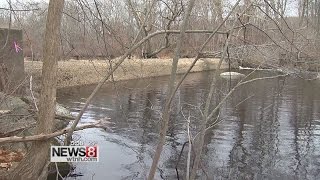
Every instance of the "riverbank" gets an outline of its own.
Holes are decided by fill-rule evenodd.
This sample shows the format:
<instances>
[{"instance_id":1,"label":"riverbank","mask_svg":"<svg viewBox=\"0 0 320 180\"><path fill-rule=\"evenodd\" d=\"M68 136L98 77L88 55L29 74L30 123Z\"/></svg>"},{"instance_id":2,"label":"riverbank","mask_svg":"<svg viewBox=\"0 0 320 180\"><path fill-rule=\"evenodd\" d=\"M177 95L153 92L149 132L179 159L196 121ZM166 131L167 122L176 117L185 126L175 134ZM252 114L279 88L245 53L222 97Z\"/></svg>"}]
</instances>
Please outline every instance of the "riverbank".
<instances>
[{"instance_id":1,"label":"riverbank","mask_svg":"<svg viewBox=\"0 0 320 180\"><path fill-rule=\"evenodd\" d=\"M37 109L34 103L33 98L29 96L19 97L14 96L0 92L0 138L15 136L22 137L28 135L33 135L36 131L35 127L37 122L38 116ZM3 179L3 175L7 173L9 169L12 170L16 167L26 154L31 145L30 142L18 142L16 143L4 143L0 145L0 179ZM70 120L74 119L70 111L59 104L56 104L55 113L55 117L53 125L53 131L57 131L62 129L68 126ZM38 103L39 105L38 100L34 100Z\"/></svg>"},{"instance_id":2,"label":"riverbank","mask_svg":"<svg viewBox=\"0 0 320 180\"><path fill-rule=\"evenodd\" d=\"M109 70L109 62L105 60L71 60L67 61L59 61L58 66L58 88L92 84L98 83L106 72ZM114 80L117 81L161 76L170 75L171 69L172 59L126 59L119 68L115 71L114 76ZM33 78L35 86L40 85L41 76L42 70L42 62L36 61L25 61L25 72L29 75L33 75ZM192 72L198 72L203 71L212 70L216 69L218 65L219 59L199 59L195 66L193 67ZM178 67L178 74L185 73L192 63L193 59L191 58L184 58L179 60ZM220 69L225 69L229 66L225 63L223 63ZM113 60L114 65L118 60Z\"/></svg>"}]
</instances>

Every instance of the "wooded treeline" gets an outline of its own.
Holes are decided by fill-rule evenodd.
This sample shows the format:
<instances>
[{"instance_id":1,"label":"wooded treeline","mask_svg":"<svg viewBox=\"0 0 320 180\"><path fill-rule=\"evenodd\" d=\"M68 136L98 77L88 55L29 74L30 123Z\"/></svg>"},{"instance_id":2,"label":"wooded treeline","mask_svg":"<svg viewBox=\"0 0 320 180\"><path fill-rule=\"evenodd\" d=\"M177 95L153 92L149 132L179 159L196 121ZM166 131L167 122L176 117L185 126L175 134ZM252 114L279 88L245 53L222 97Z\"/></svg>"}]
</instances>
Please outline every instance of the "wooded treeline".
<instances>
[{"instance_id":1,"label":"wooded treeline","mask_svg":"<svg viewBox=\"0 0 320 180\"><path fill-rule=\"evenodd\" d=\"M166 56L172 58L171 74L166 93L166 100L160 116L161 120L159 124L159 136L148 175L148 179L154 179L166 139L174 97L180 86L195 64L201 57L220 57L219 63L211 82L206 101L198 107L201 114L199 127L195 127L190 127L190 120L186 121L188 132L193 128L197 130L197 134L188 133L188 145L187 163L185 175L186 179L195 179L201 169L206 176L206 172L202 168L201 157L203 152L204 140L207 131L219 122L219 109L238 87L257 81L283 77L293 73L289 71L283 70L283 74L249 79L248 78L255 70L246 76L219 99L218 96L220 92L216 86L219 81L220 67L223 61L251 66L256 65L295 67L309 69L318 63L320 46L320 35L319 30L320 18L319 1L305 0L301 2L296 2L297 8L286 0L271 1L263 0L239 0L235 2L218 0L132 0L121 1L112 0L106 1L90 0L51 0L49 6L44 2L24 2L8 0L8 7L1 8L1 24L10 28L20 28L24 30L24 51L26 56L34 60L43 60L42 79L36 134L24 137L11 136L0 138L0 143L32 141L31 149L17 167L3 176L7 179L46 179L48 163L48 151L51 138L63 134L67 134L63 144L68 145L74 131L76 130L82 116L99 90L108 79L113 80L113 74L127 58L133 56L146 58ZM71 126L58 132L53 132L54 107L56 99L57 71L57 59L80 58L98 58L109 59L119 57L116 62L109 61L109 69L102 76L100 81L86 100ZM177 77L178 62L181 57L195 57L191 65L182 77ZM98 122L86 127L97 127Z\"/></svg>"},{"instance_id":2,"label":"wooded treeline","mask_svg":"<svg viewBox=\"0 0 320 180\"><path fill-rule=\"evenodd\" d=\"M127 0L123 1L111 0L107 1L97 0L67 0L65 4L60 35L61 51L61 59L115 58L123 54L131 46L141 27L143 32L138 35L140 39L158 31L178 30L188 2L184 0L158 0L154 2L150 0ZM237 54L237 49L246 46L246 56L253 50L251 46L263 45L276 44L283 50L282 54L292 54L289 56L314 57L318 56L319 49L317 48L320 34L320 0L299 0L295 1L279 0L256 0L246 0L237 7L240 11L251 4L250 8L239 18L239 14L232 14L220 31L229 30L234 20L238 21L236 27L237 35L232 35L234 39L230 46L236 48L232 58L244 58L244 54ZM11 27L23 28L24 32L24 55L38 61L43 59L42 50L43 36L48 5L46 1L38 1L30 2L16 1L6 8L0 9L0 25L7 26L11 22ZM194 11L191 12L190 19L187 26L187 30L211 30L216 28L226 15L234 2L219 0L200 0L195 3ZM170 57L176 45L177 33L162 33L147 41L132 54L139 58L164 57ZM209 32L195 32L187 34L182 49L182 57L195 57L197 49L205 39L209 36ZM205 50L209 52L213 52L221 50L229 33L224 33L216 36L207 46ZM293 47L286 44L295 44Z\"/></svg>"}]
</instances>

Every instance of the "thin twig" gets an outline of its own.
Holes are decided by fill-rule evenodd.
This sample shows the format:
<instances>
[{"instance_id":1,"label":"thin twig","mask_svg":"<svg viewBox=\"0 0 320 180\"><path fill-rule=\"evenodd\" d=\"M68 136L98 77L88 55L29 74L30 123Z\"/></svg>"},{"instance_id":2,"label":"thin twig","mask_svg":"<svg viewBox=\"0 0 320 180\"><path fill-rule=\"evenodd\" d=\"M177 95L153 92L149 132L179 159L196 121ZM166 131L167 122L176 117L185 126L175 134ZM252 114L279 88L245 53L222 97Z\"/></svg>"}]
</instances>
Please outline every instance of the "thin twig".
<instances>
[{"instance_id":1,"label":"thin twig","mask_svg":"<svg viewBox=\"0 0 320 180\"><path fill-rule=\"evenodd\" d=\"M32 86L33 88L32 83L33 76L31 74L30 79L30 83L29 84L31 96L33 100L35 107L36 111L39 111L38 108L35 97L34 96L33 90Z\"/></svg>"},{"instance_id":2,"label":"thin twig","mask_svg":"<svg viewBox=\"0 0 320 180\"><path fill-rule=\"evenodd\" d=\"M61 179L64 179L62 175L60 174L58 166L56 162L55 161L56 174L57 172L56 176L56 180L59 180L59 176Z\"/></svg>"},{"instance_id":3,"label":"thin twig","mask_svg":"<svg viewBox=\"0 0 320 180\"><path fill-rule=\"evenodd\" d=\"M192 137L191 139L190 128L190 113L189 111L189 116L187 120L187 128L188 142L189 142L188 146L188 150L187 165L186 176L186 180L189 180L190 176L190 171L189 173L190 169L191 154L192 148L191 150L192 144L191 146L191 141Z\"/></svg>"}]
</instances>

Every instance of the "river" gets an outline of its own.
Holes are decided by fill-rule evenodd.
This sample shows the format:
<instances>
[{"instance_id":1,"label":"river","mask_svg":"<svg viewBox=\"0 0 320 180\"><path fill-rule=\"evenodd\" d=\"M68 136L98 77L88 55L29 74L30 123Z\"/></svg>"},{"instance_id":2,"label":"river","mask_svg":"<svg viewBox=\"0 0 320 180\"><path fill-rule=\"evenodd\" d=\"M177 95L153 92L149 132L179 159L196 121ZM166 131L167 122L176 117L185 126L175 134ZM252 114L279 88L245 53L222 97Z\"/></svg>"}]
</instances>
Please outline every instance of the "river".
<instances>
[{"instance_id":1,"label":"river","mask_svg":"<svg viewBox=\"0 0 320 180\"><path fill-rule=\"evenodd\" d=\"M258 81L244 86L235 91L219 110L219 123L207 132L203 154L202 167L210 179L320 179L320 92L320 80L309 81L293 76L289 77ZM96 163L74 163L75 169L73 173L81 176L69 178L82 180L93 179L115 179L144 179L148 172L157 141L162 109L164 107L167 85L169 76L126 81L105 85L99 92L81 119L81 123L93 122L106 117L110 118L109 128L101 129L88 129L74 133L74 139L83 141L87 144L98 143L100 154L100 161ZM176 164L183 145L187 140L187 120L189 116L191 123L191 131L194 136L198 129L202 110L204 106L214 72L191 73L177 92L172 106L170 124L165 145L158 168L156 179L177 179ZM76 115L95 86L83 86L78 87L61 89L58 93L58 102L70 108ZM234 82L222 80L216 85L217 95L213 103L218 101L234 86ZM181 180L185 172L186 166L187 147L186 147L177 166ZM270 72L259 71L254 73L250 78L272 76ZM206 177L202 170L199 174L200 180ZM249 70L242 73L248 74Z\"/></svg>"}]
</instances>

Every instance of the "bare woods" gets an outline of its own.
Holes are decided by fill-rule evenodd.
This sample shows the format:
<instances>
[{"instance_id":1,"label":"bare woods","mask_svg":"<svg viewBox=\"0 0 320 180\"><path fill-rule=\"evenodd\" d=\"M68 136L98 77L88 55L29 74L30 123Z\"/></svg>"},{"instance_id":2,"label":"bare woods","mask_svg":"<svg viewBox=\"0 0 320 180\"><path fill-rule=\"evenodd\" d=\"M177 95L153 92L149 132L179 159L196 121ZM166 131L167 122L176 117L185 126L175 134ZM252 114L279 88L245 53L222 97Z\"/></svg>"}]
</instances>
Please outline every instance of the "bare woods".
<instances>
[{"instance_id":1,"label":"bare woods","mask_svg":"<svg viewBox=\"0 0 320 180\"><path fill-rule=\"evenodd\" d=\"M121 56L137 39L141 39L159 31L168 31L168 33L162 33L149 39L145 43L130 54L140 58L161 57L170 57L174 52L177 42L177 34L169 30L179 30L188 2L183 0L158 0L154 2L150 0L101 1L97 0L70 0L65 2L60 33L60 59L66 59L113 58ZM290 62L301 65L303 60L308 60L308 66L317 55L317 39L320 25L319 14L319 0L296 0L292 2L276 0L269 1L259 0L244 0L237 8L237 12L232 14L224 24L221 30L205 48L206 52L220 51L228 34L226 33L236 19L237 31L231 35L234 40L230 45L232 58L234 58L244 65L251 63L257 59L267 55L266 59L273 62L277 57L283 59L280 64L286 64ZM25 32L24 39L24 52L27 57L37 60L43 60L43 38L48 7L47 1L37 1L30 3L16 3L12 2L8 8L0 9L0 23L4 26L11 22L12 27L22 28ZM195 3L194 11L191 12L190 19L187 25L187 30L211 30L218 26L228 11L232 8L232 4L222 0L200 0ZM181 57L192 57L196 56L197 49L211 32L204 32L200 33L187 33L181 52ZM251 5L242 17L238 13L249 5ZM267 54L276 50L277 56L275 57ZM245 61L248 56L252 59L249 63Z\"/></svg>"},{"instance_id":2,"label":"bare woods","mask_svg":"<svg viewBox=\"0 0 320 180\"><path fill-rule=\"evenodd\" d=\"M186 117L187 142L188 146L186 169L184 174L177 172L177 178L196 179L199 175L205 177L207 173L201 162L204 140L207 130L213 127L217 121L208 126L213 119L218 119L218 113L221 106L239 86L243 86L254 81L266 80L286 76L293 72L310 70L317 71L318 67L320 40L320 5L318 0L296 0L296 6L285 1L247 0L230 1L214 0L127 0L123 1L117 0L108 1L96 0L50 0L49 4L40 1L20 2L8 1L6 6L0 8L0 24L12 28L21 28L24 32L24 50L26 58L43 61L41 86L39 106L35 133L26 137L6 135L0 139L0 143L32 142L24 157L17 166L0 175L4 179L46 179L49 164L48 153L51 139L64 134L64 144L68 145L74 132L85 128L102 127L100 122L82 127L78 124L90 103L104 83L109 80L114 81L114 72L119 69L124 61L133 57L146 58L163 57L172 58L170 78L167 88L166 100L161 115L160 129L156 147L152 156L153 160L149 167L149 174L144 178L154 179L157 171L170 120L170 115L173 99L182 82L191 71L196 62L201 58L219 58L218 70L224 61L231 67L243 66L277 68L283 68L281 75L249 79L250 74L233 87L217 102L212 101L219 92L215 86L219 79L219 69L215 74L211 82L209 93L205 105L198 108L202 115L200 127L195 127L195 132L190 131L190 123ZM100 81L85 102L69 128L53 132L54 107L56 102L57 72L57 61L70 58L79 59L93 58L105 60L108 65L108 70L100 74ZM190 57L191 62L181 78L177 78L179 58ZM112 60L117 57L116 61Z\"/></svg>"}]
</instances>

